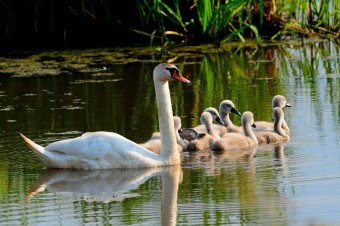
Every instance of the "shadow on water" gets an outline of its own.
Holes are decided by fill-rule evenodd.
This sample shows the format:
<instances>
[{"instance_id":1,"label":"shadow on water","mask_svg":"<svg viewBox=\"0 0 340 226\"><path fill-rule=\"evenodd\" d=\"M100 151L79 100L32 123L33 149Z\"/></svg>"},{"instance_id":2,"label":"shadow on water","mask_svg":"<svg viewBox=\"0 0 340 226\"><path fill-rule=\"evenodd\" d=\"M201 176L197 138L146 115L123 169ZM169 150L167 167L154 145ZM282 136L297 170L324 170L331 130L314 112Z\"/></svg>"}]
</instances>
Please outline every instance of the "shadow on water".
<instances>
[{"instance_id":1,"label":"shadow on water","mask_svg":"<svg viewBox=\"0 0 340 226\"><path fill-rule=\"evenodd\" d=\"M231 99L239 111L253 111L256 121L271 121L271 98L277 94L284 95L293 108L285 109L285 118L291 130L290 141L282 145L259 146L255 151L215 154L210 152L184 153L182 166L183 178L176 195L177 211L170 211L174 216L169 216L169 224L194 224L305 225L311 222L336 224L340 222L339 212L340 200L340 155L339 151L340 115L339 104L340 54L339 47L332 41L321 40L304 43L284 43L261 46L201 47L175 48L168 51L132 50L127 53L100 53L100 59L105 59L98 63L93 54L88 58L85 53L65 54L64 58L40 57L33 65L60 68L57 76L46 76L50 73L8 72L0 77L0 210L0 218L6 222L21 223L31 225L59 220L64 223L100 222L121 223L127 225L160 223L163 217L159 203L163 204L164 182L158 179L173 175L160 169L137 171L131 175L127 172L90 172L82 173L63 171L44 171L43 166L22 141L18 132L22 132L43 146L57 140L74 137L84 132L102 130L117 132L138 143L145 142L158 128L158 123L152 76L153 67L159 62L172 58L180 70L193 83L189 86L177 83L170 83L173 112L182 118L182 126L189 128L199 124L199 116L206 107L217 107L223 99ZM121 178L122 184L130 184L131 188L121 192L113 191L120 187L113 178ZM14 71L20 60L15 60L0 68ZM232 115L231 120L237 125L241 124L239 115ZM68 57L74 60L69 64L62 60ZM32 196L26 205L27 194L31 191ZM105 195L89 194L93 190ZM71 189L86 188L85 192ZM176 207L170 204L162 208ZM83 60L79 67L74 64Z\"/></svg>"}]
</instances>

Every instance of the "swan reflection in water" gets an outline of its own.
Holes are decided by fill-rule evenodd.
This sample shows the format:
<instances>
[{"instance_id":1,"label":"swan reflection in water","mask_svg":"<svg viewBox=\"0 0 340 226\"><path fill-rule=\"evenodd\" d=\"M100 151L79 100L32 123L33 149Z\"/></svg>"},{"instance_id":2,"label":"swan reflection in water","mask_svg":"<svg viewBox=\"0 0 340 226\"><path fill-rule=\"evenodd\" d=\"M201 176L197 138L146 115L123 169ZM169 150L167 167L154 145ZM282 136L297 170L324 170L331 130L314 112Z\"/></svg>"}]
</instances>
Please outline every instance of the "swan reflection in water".
<instances>
[{"instance_id":1,"label":"swan reflection in water","mask_svg":"<svg viewBox=\"0 0 340 226\"><path fill-rule=\"evenodd\" d=\"M274 159L276 168L278 171L282 171L283 173L287 173L288 170L286 164L287 160L285 156L284 150L285 144L283 143L278 144L274 145Z\"/></svg>"},{"instance_id":2,"label":"swan reflection in water","mask_svg":"<svg viewBox=\"0 0 340 226\"><path fill-rule=\"evenodd\" d=\"M218 175L221 169L221 165L228 166L229 170L234 167L240 163L242 163L249 173L255 173L256 169L254 158L258 157L264 153L273 153L274 165L277 171L284 173L287 171L285 154L284 149L286 142L284 143L268 144L264 144L253 146L249 148L235 150L223 151L216 151L206 150L202 151L192 152L185 156L182 165L187 166L193 167L198 166L204 166L207 175Z\"/></svg>"},{"instance_id":3,"label":"swan reflection in water","mask_svg":"<svg viewBox=\"0 0 340 226\"><path fill-rule=\"evenodd\" d=\"M128 192L132 190L136 189L150 178L157 176L161 176L162 180L162 190L161 215L162 225L176 225L177 209L177 201L178 187L181 175L181 169L179 165L175 166L152 168L133 169L97 170L85 171L77 170L55 169L46 169L42 175L32 187L27 196L27 202L40 192L47 190L54 193L68 193L87 201L93 201L106 202L121 201L127 198L136 197L140 195Z\"/></svg>"},{"instance_id":4,"label":"swan reflection in water","mask_svg":"<svg viewBox=\"0 0 340 226\"><path fill-rule=\"evenodd\" d=\"M288 169L286 164L288 160L286 158L284 149L288 142L281 142L283 143L269 144L263 144L259 145L257 151L257 155L260 155L264 153L273 153L273 161L275 168L276 171L282 173L288 173Z\"/></svg>"}]
</instances>

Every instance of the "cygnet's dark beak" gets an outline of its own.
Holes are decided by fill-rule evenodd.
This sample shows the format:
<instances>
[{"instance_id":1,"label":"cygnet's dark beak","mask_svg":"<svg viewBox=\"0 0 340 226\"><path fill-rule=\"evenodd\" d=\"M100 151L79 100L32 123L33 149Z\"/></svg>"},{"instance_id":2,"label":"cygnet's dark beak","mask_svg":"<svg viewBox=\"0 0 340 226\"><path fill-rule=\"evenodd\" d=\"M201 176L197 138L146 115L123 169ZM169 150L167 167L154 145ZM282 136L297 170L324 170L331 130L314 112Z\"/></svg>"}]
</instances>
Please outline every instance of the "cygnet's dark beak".
<instances>
[{"instance_id":1,"label":"cygnet's dark beak","mask_svg":"<svg viewBox=\"0 0 340 226\"><path fill-rule=\"evenodd\" d=\"M236 108L232 107L231 110L232 113L239 115L241 115L241 114Z\"/></svg>"},{"instance_id":2,"label":"cygnet's dark beak","mask_svg":"<svg viewBox=\"0 0 340 226\"><path fill-rule=\"evenodd\" d=\"M206 133L200 133L197 135L197 139L200 139L204 137L205 135L206 137Z\"/></svg>"},{"instance_id":3,"label":"cygnet's dark beak","mask_svg":"<svg viewBox=\"0 0 340 226\"><path fill-rule=\"evenodd\" d=\"M220 117L216 117L215 121L222 125L226 125L225 124L221 119Z\"/></svg>"},{"instance_id":4,"label":"cygnet's dark beak","mask_svg":"<svg viewBox=\"0 0 340 226\"><path fill-rule=\"evenodd\" d=\"M256 126L254 122L251 126L254 128L256 128Z\"/></svg>"}]
</instances>

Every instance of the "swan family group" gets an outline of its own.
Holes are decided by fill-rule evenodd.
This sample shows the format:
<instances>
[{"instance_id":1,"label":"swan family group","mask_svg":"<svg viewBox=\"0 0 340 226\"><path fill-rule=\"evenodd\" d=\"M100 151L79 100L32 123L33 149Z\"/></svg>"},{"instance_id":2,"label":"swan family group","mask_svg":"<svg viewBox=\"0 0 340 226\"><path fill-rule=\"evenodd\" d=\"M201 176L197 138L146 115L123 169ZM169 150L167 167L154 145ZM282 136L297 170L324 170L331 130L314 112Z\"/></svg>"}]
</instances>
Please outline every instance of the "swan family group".
<instances>
[{"instance_id":1,"label":"swan family group","mask_svg":"<svg viewBox=\"0 0 340 226\"><path fill-rule=\"evenodd\" d=\"M223 151L245 149L258 144L269 144L285 142L289 141L289 128L284 118L283 107L292 107L281 94L273 97L272 104L272 117L275 122L258 121L254 121L253 113L248 111L243 113L241 118L242 126L240 127L234 125L230 119L229 114L232 113L239 115L241 114L235 107L231 100L225 100L220 103L219 111L211 107L205 109L200 118L201 124L193 128L181 128L181 119L177 116L174 117L174 121L176 136L178 144L178 149L181 151L191 151L204 150ZM142 144L140 145L158 154L160 150L160 137L154 134L148 142ZM221 125L212 123L215 121Z\"/></svg>"},{"instance_id":2,"label":"swan family group","mask_svg":"<svg viewBox=\"0 0 340 226\"><path fill-rule=\"evenodd\" d=\"M182 76L177 67L168 63L161 63L154 68L153 75L157 104L160 132L153 134L150 140L142 144L138 144L116 133L108 132L88 132L79 137L54 142L44 147L37 144L22 134L22 138L47 168L101 169L156 167L180 164L180 152L187 150L204 150L211 149L215 151L222 151L244 149L263 143L274 143L285 142L289 140L289 128L284 118L283 108L291 106L282 95L275 96L272 101L273 110L272 115L274 122L254 121L253 113L247 111L242 114L236 109L232 101L228 100L222 101L218 110L211 107L205 109L200 118L201 124L193 128L181 128L181 119L173 114L168 81L177 80L187 84L191 82ZM242 127L235 126L229 118L230 113L241 115ZM217 121L220 125L212 123Z\"/></svg>"}]
</instances>

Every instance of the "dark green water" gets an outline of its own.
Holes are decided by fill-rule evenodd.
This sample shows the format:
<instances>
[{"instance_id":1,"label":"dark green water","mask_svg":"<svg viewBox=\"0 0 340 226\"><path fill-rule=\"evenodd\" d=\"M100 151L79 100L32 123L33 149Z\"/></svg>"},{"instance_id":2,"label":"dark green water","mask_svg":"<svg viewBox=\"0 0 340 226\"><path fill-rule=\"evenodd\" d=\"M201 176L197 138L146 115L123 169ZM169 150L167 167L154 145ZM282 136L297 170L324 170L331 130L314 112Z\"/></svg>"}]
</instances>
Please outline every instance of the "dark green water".
<instances>
[{"instance_id":1,"label":"dark green water","mask_svg":"<svg viewBox=\"0 0 340 226\"><path fill-rule=\"evenodd\" d=\"M154 225L204 225L306 225L310 223L340 223L340 139L340 112L339 108L340 82L340 49L331 41L318 42L310 42L304 45L288 44L275 45L256 49L255 47L207 49L200 47L173 51L167 55L131 55L138 60L128 63L99 64L98 69L83 73L69 73L56 76L25 77L6 75L0 76L0 225ZM140 170L114 170L88 171L45 170L42 164L22 141L19 131L43 146L53 141L77 136L84 132L101 130L117 132L138 143L146 141L154 131L158 130L157 112L152 77L153 67L165 59L178 55L174 63L193 84L186 85L171 81L170 85L174 115L181 116L183 127L191 127L199 124L199 116L206 107L212 106L217 107L222 100L231 99L239 111L253 111L256 120L271 121L271 98L277 94L284 95L293 107L285 110L285 118L291 129L291 142L278 146L261 146L252 153L230 153L214 154L210 152L184 153L181 167ZM231 116L234 123L240 125L240 116Z\"/></svg>"}]
</instances>

